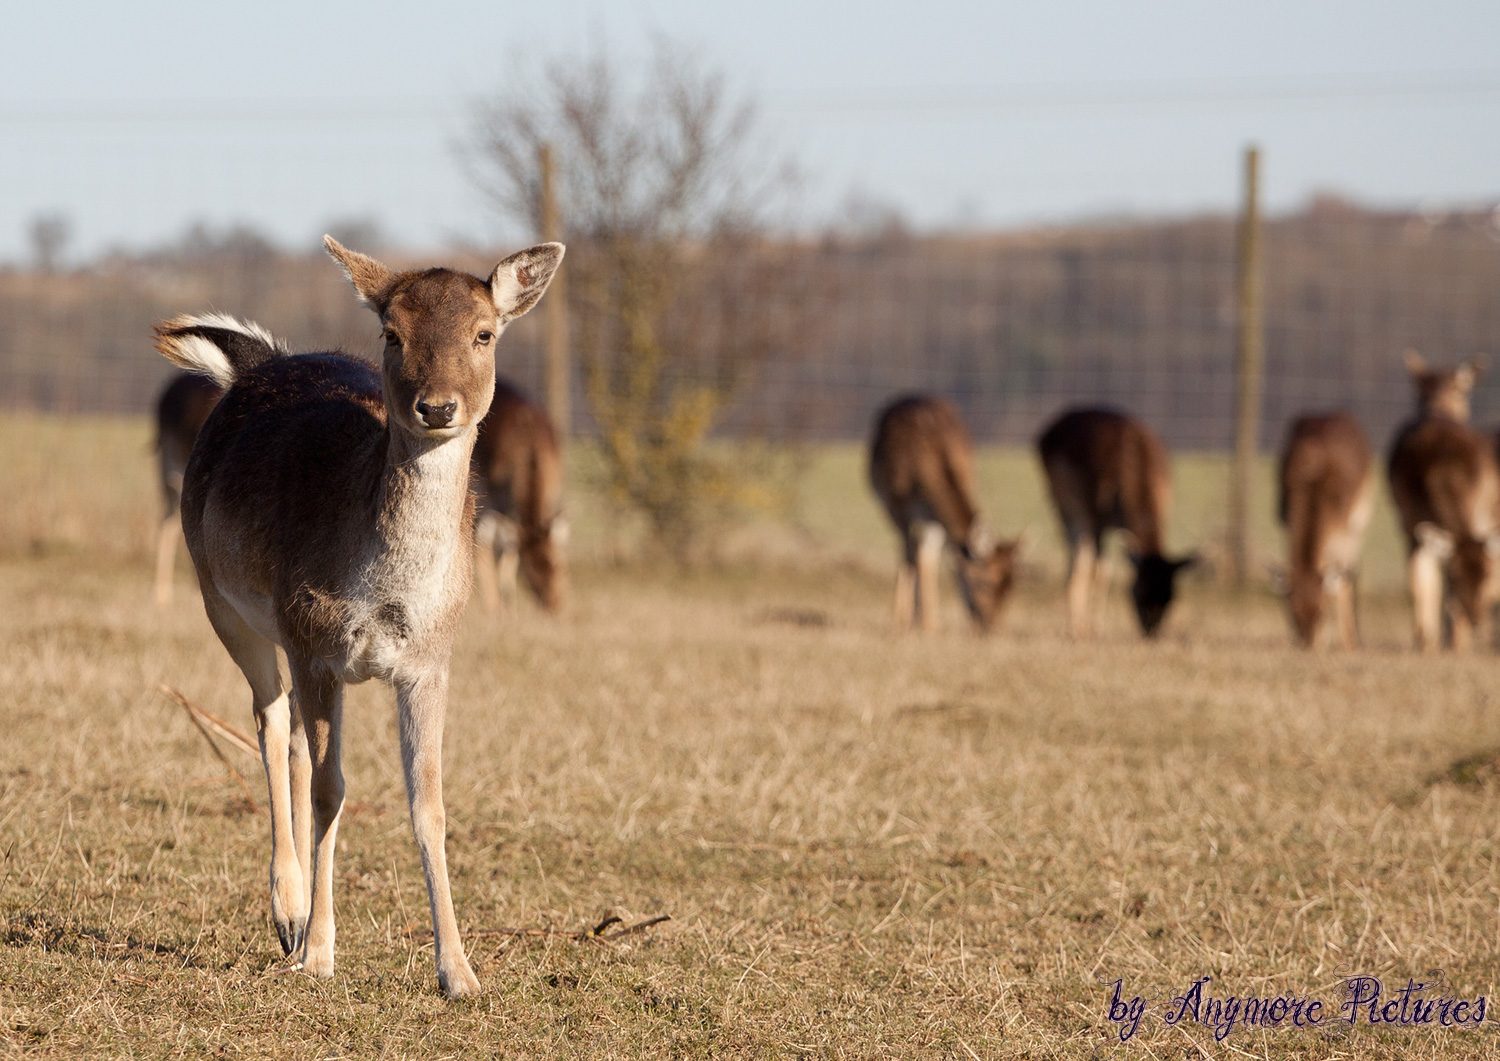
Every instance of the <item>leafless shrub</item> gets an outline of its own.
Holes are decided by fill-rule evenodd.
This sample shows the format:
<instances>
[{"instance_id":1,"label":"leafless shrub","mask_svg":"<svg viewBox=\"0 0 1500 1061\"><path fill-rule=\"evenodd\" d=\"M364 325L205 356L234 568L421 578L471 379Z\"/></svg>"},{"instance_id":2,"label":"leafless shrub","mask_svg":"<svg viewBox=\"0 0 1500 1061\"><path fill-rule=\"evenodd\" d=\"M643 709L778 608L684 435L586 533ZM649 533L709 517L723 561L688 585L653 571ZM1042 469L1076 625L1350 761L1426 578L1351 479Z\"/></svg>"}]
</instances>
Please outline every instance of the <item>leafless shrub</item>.
<instances>
[{"instance_id":1,"label":"leafless shrub","mask_svg":"<svg viewBox=\"0 0 1500 1061\"><path fill-rule=\"evenodd\" d=\"M768 487L768 463L706 445L759 364L796 339L795 299L787 300L792 271L783 266L790 248L767 239L768 213L783 184L755 153L754 111L732 95L723 76L700 67L668 42L658 41L646 71L632 78L602 52L581 63L553 62L537 80L534 95L505 98L484 108L478 118L477 176L503 212L540 228L543 145L552 148L569 252L570 289L589 412L597 429L605 487L615 501L644 515L655 542L676 557L687 557L703 529L717 517L766 503L784 494Z\"/></svg>"}]
</instances>

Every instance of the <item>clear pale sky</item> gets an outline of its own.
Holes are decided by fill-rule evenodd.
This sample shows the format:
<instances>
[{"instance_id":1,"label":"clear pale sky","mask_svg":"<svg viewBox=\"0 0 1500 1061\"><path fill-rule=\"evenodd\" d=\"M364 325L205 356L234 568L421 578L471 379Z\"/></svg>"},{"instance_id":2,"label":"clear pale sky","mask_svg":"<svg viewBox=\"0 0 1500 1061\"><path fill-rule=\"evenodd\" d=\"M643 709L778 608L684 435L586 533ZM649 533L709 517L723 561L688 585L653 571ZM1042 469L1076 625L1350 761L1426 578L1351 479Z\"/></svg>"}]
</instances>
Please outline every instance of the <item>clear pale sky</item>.
<instances>
[{"instance_id":1,"label":"clear pale sky","mask_svg":"<svg viewBox=\"0 0 1500 1061\"><path fill-rule=\"evenodd\" d=\"M1500 201L1500 4L1493 0L1185 2L840 3L562 0L541 4L369 1L359 4L262 0L244 6L177 0L127 4L57 0L10 7L0 19L7 59L0 66L0 261L26 258L30 219L57 210L74 220L73 258L113 245L141 247L176 237L195 219L217 226L250 222L287 246L309 246L332 220L373 215L396 241L421 248L513 237L463 175L455 157L474 100L505 85L529 56L581 54L600 43L623 57L642 56L653 32L684 42L761 105L762 131L798 160L808 176L805 216L833 216L852 191L898 208L921 227L1008 226L1112 214L1165 215L1227 207L1237 199L1240 150L1251 140L1262 145L1269 207L1284 210L1325 189L1378 205L1474 205Z\"/></svg>"}]
</instances>

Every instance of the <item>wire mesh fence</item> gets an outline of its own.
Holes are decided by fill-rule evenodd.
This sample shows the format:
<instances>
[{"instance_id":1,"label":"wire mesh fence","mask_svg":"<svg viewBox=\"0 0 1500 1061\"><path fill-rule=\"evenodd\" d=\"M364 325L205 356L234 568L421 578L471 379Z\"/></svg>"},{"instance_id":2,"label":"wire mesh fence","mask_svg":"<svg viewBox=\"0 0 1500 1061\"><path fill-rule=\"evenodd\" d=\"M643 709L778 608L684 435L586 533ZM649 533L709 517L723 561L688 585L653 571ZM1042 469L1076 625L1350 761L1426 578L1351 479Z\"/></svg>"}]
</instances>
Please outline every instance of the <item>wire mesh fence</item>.
<instances>
[{"instance_id":1,"label":"wire mesh fence","mask_svg":"<svg viewBox=\"0 0 1500 1061\"><path fill-rule=\"evenodd\" d=\"M1235 221L1226 215L973 235L840 235L746 245L756 268L717 267L678 307L670 372L736 381L717 433L794 440L863 439L874 412L896 391L929 390L954 399L981 441L1027 442L1059 408L1078 403L1107 403L1141 414L1175 448L1225 449L1233 438ZM1326 198L1295 214L1271 218L1264 229L1266 381L1260 436L1263 449L1274 447L1290 417L1313 408L1347 408L1380 444L1412 406L1400 355L1411 346L1436 364L1500 352L1500 212L1479 210L1441 214L1375 212ZM302 350L340 347L371 357L377 350L375 323L322 254L282 252L250 231L206 234L155 254L110 257L68 272L0 269L0 405L12 409L139 414L149 408L170 367L151 349L150 324L173 314L214 309L257 320ZM540 320L528 316L502 341L502 371L539 396L543 393L544 356ZM570 311L579 345L612 341L585 319L587 292L575 286ZM1500 416L1500 374L1489 374L1474 395L1477 421ZM592 430L582 349L574 367L575 432ZM451 263L486 272L492 259L465 251ZM738 342L744 329L761 329L764 342Z\"/></svg>"}]
</instances>

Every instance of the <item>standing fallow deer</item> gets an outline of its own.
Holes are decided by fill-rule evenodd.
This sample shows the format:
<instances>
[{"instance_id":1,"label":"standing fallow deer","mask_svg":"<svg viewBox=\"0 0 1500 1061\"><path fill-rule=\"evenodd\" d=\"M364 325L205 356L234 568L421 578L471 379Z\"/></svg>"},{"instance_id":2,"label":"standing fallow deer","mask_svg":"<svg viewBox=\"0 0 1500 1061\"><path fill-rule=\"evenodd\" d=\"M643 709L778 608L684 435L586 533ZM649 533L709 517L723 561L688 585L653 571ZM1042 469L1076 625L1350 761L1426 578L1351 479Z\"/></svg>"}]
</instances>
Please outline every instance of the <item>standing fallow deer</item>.
<instances>
[{"instance_id":1,"label":"standing fallow deer","mask_svg":"<svg viewBox=\"0 0 1500 1061\"><path fill-rule=\"evenodd\" d=\"M176 545L181 532L180 507L184 475L194 443L205 420L223 394L222 388L210 378L196 373L185 372L174 375L158 399L156 414L157 429L156 446L164 511L158 528L154 598L157 607L164 607L171 602Z\"/></svg>"},{"instance_id":2,"label":"standing fallow deer","mask_svg":"<svg viewBox=\"0 0 1500 1061\"><path fill-rule=\"evenodd\" d=\"M1127 550L1136 572L1131 597L1144 635L1155 636L1174 596L1176 575L1197 562L1196 556L1171 559L1164 555L1164 532L1170 505L1171 485L1167 452L1157 436L1136 419L1109 409L1084 408L1066 411L1043 432L1038 441L1039 454L1069 548L1068 598L1071 633L1082 637L1090 631L1089 599L1092 582L1106 580L1103 548L1105 531L1116 528L1125 531Z\"/></svg>"},{"instance_id":3,"label":"standing fallow deer","mask_svg":"<svg viewBox=\"0 0 1500 1061\"><path fill-rule=\"evenodd\" d=\"M945 540L954 546L958 587L975 626L985 632L994 624L1013 586L1017 559L1025 535L1007 542L997 542L984 524L975 499L972 441L957 409L944 399L916 394L894 400L878 416L870 453L869 479L901 537L902 555L896 579L895 620L900 629L911 627L915 613L925 631L937 626L937 569Z\"/></svg>"},{"instance_id":4,"label":"standing fallow deer","mask_svg":"<svg viewBox=\"0 0 1500 1061\"><path fill-rule=\"evenodd\" d=\"M479 428L472 461L480 495L480 514L476 530L477 574L483 600L491 612L514 606L518 571L545 610L556 613L564 603L567 579L565 548L568 534L568 523L562 512L563 467L557 433L546 411L504 380L497 379L493 403Z\"/></svg>"},{"instance_id":5,"label":"standing fallow deer","mask_svg":"<svg viewBox=\"0 0 1500 1061\"><path fill-rule=\"evenodd\" d=\"M325 237L325 246L381 321L385 349L381 369L338 353L292 355L260 328L217 317L182 317L157 325L158 347L174 363L211 376L228 391L202 429L186 471L182 505L183 523L209 620L248 682L267 775L272 823L271 910L281 945L310 974L326 978L334 972L333 854L344 793L339 751L344 685L378 677L394 685L411 821L428 888L438 980L450 999L472 995L480 988L464 953L453 911L446 863L441 751L452 641L471 587L473 514L469 463L478 425L488 409L494 385L495 346L504 327L537 303L563 256L561 244L544 244L507 257L486 280L443 268L398 273ZM291 677L290 697L281 682L275 648L285 649Z\"/></svg>"},{"instance_id":6,"label":"standing fallow deer","mask_svg":"<svg viewBox=\"0 0 1500 1061\"><path fill-rule=\"evenodd\" d=\"M1279 518L1288 531L1288 605L1295 636L1304 647L1314 647L1327 599L1332 598L1340 642L1349 651L1358 646L1355 612L1355 579L1359 556L1373 506L1375 479L1371 449L1363 430L1350 415L1339 412L1303 415L1291 424L1280 462Z\"/></svg>"},{"instance_id":7,"label":"standing fallow deer","mask_svg":"<svg viewBox=\"0 0 1500 1061\"><path fill-rule=\"evenodd\" d=\"M1417 392L1418 415L1398 432L1388 458L1388 479L1409 550L1408 577L1413 604L1415 644L1419 651L1432 652L1441 646L1445 596L1454 649L1466 650L1476 631L1482 644L1489 642L1490 612L1500 593L1500 468L1490 439L1468 427L1469 397L1478 368L1469 362L1447 372L1433 370L1418 356L1409 351L1406 362Z\"/></svg>"}]
</instances>

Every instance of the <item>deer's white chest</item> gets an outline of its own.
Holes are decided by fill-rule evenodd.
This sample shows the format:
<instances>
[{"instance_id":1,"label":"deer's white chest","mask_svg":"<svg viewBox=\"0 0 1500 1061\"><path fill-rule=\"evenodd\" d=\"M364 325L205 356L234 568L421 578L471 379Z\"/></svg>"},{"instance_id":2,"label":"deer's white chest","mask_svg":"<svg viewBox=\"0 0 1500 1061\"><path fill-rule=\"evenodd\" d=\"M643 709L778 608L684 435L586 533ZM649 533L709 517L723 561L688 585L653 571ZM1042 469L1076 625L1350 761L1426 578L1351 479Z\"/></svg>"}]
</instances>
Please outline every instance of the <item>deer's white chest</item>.
<instances>
[{"instance_id":1,"label":"deer's white chest","mask_svg":"<svg viewBox=\"0 0 1500 1061\"><path fill-rule=\"evenodd\" d=\"M374 678L390 680L413 652L421 652L435 635L448 624L458 586L463 583L458 535L426 536L408 548L396 547L373 559L358 580L359 591L350 599L343 642L347 646L342 667L344 681L352 683Z\"/></svg>"}]
</instances>

